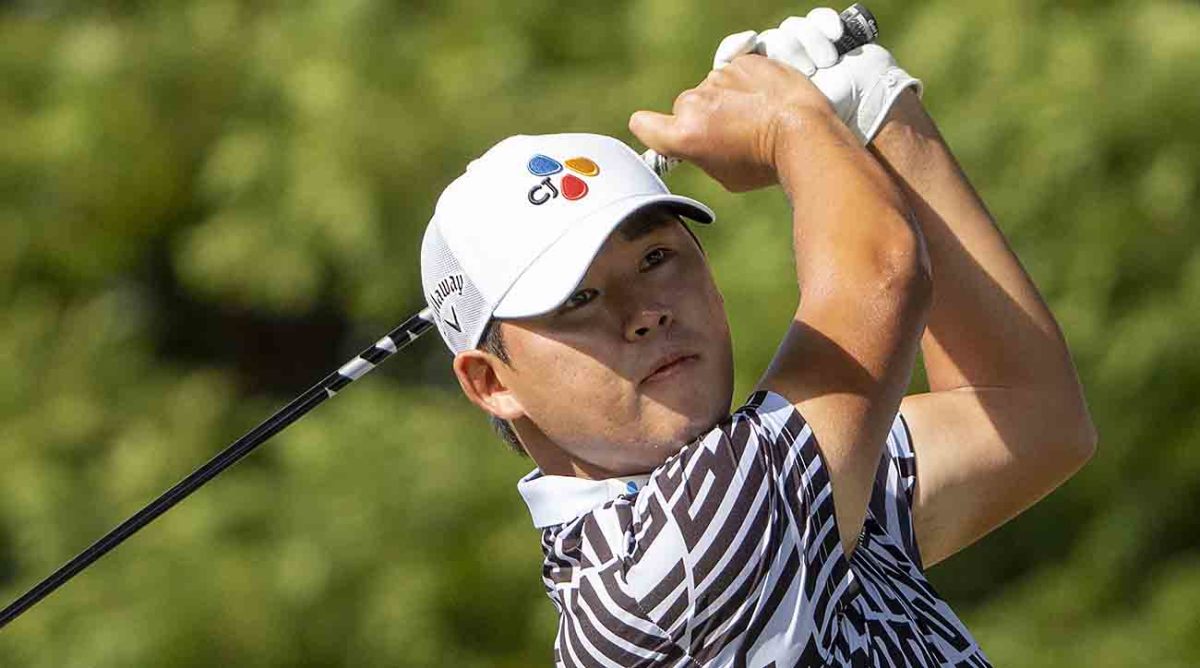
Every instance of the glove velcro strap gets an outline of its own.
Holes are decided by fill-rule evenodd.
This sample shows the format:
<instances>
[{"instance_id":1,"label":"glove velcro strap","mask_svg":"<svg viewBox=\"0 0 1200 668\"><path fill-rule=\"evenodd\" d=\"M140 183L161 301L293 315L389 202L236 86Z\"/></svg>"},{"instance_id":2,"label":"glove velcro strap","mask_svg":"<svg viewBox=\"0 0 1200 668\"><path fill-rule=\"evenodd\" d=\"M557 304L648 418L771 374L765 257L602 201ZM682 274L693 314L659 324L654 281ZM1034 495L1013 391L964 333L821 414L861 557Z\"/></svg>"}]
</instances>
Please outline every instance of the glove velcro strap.
<instances>
[{"instance_id":1,"label":"glove velcro strap","mask_svg":"<svg viewBox=\"0 0 1200 668\"><path fill-rule=\"evenodd\" d=\"M852 128L865 144L871 141L882 125L889 110L904 89L914 87L919 97L923 92L923 85L921 81L911 76L900 67L891 67L878 78L873 86L864 94L858 107L855 122Z\"/></svg>"}]
</instances>

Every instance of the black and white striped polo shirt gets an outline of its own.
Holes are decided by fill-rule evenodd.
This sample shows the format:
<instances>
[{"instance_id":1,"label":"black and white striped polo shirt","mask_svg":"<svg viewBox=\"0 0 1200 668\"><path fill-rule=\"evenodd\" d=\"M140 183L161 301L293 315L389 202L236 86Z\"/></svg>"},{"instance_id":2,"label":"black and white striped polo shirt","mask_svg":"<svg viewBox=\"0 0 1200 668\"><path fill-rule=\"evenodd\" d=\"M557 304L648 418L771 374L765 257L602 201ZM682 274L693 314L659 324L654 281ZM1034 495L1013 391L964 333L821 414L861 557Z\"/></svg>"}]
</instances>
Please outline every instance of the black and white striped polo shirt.
<instances>
[{"instance_id":1,"label":"black and white striped polo shirt","mask_svg":"<svg viewBox=\"0 0 1200 668\"><path fill-rule=\"evenodd\" d=\"M899 414L888 436L859 545L847 561L835 527L831 485L810 428L788 400L774 392L755 392L743 407L645 477L594 481L531 472L517 484L542 534L544 586L561 616L554 651L556 666L641 666L989 666L988 661L966 628L923 576L910 514L916 467L907 429Z\"/></svg>"}]
</instances>

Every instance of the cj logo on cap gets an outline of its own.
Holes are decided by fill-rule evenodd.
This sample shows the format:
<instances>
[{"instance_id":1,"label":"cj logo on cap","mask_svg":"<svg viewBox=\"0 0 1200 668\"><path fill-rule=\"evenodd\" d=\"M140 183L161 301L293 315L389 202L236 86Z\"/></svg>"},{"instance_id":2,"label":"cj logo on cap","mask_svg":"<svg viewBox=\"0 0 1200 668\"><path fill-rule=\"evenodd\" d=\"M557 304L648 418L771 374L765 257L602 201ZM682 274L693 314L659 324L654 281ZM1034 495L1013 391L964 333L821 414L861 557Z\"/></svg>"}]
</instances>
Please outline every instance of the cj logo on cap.
<instances>
[{"instance_id":1,"label":"cj logo on cap","mask_svg":"<svg viewBox=\"0 0 1200 668\"><path fill-rule=\"evenodd\" d=\"M564 164L550 157L540 154L535 154L526 165L531 174L544 178L527 193L530 204L541 205L561 194L565 199L573 201L581 199L587 195L588 189L587 183L574 174L567 173L562 176L559 186L555 186L551 177L564 170ZM587 157L575 157L565 161L565 165L568 170L587 177L593 177L599 174L599 166Z\"/></svg>"}]
</instances>

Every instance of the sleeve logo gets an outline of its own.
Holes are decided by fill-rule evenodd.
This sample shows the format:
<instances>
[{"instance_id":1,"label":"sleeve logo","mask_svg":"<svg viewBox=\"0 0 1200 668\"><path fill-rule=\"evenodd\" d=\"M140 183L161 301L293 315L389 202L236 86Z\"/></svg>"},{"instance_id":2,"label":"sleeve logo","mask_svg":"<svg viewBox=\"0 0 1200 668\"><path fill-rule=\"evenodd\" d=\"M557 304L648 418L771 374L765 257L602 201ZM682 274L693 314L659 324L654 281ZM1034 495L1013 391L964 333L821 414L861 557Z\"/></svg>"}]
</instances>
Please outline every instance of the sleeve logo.
<instances>
[{"instance_id":1,"label":"sleeve logo","mask_svg":"<svg viewBox=\"0 0 1200 668\"><path fill-rule=\"evenodd\" d=\"M573 173L564 173L556 187L552 176L564 171L564 163L542 154L535 154L527 163L527 170L536 177L543 177L541 181L531 188L528 193L528 201L534 205L540 205L560 196L569 201L580 200L588 194L588 184L576 174L587 177L597 176L600 170L595 162L585 157L575 157L565 161L565 168Z\"/></svg>"}]
</instances>

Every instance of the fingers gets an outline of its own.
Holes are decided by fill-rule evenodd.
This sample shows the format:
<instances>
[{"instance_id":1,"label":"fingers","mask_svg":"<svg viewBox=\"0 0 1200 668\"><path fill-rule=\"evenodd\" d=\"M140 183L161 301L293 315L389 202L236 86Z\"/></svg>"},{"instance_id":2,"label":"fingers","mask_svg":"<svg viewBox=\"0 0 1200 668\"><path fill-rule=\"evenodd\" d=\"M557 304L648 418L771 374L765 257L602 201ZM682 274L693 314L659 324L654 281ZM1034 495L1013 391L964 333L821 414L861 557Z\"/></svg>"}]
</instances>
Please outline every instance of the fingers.
<instances>
[{"instance_id":1,"label":"fingers","mask_svg":"<svg viewBox=\"0 0 1200 668\"><path fill-rule=\"evenodd\" d=\"M664 155L673 156L679 155L676 138L676 116L650 111L636 111L629 119L629 130L646 146L655 150Z\"/></svg>"},{"instance_id":2,"label":"fingers","mask_svg":"<svg viewBox=\"0 0 1200 668\"><path fill-rule=\"evenodd\" d=\"M724 38L719 45L714 56L713 69L720 69L728 64L736 57L754 52L757 46L757 32L748 30L743 32L732 34Z\"/></svg>"},{"instance_id":3,"label":"fingers","mask_svg":"<svg viewBox=\"0 0 1200 668\"><path fill-rule=\"evenodd\" d=\"M838 54L836 48L830 39L815 22L805 17L790 17L781 24L779 30L790 36L798 42L817 68L826 68L838 63Z\"/></svg>"},{"instance_id":4,"label":"fingers","mask_svg":"<svg viewBox=\"0 0 1200 668\"><path fill-rule=\"evenodd\" d=\"M810 77L814 75L817 69L830 67L840 61L834 42L842 36L844 29L840 16L831 8L816 8L803 17L792 17L784 21L779 28L766 30L756 36L750 31L731 35L723 40L714 59L714 69L725 66L739 55L747 53L758 53L771 59L786 63Z\"/></svg>"},{"instance_id":5,"label":"fingers","mask_svg":"<svg viewBox=\"0 0 1200 668\"><path fill-rule=\"evenodd\" d=\"M770 29L763 32L759 37L759 42L764 55L771 59L786 63L799 70L807 76L811 76L817 71L817 66L809 56L803 46L789 34L779 29Z\"/></svg>"},{"instance_id":6,"label":"fingers","mask_svg":"<svg viewBox=\"0 0 1200 668\"><path fill-rule=\"evenodd\" d=\"M818 68L832 67L840 59L834 44L844 34L844 26L838 13L829 7L819 7L812 10L804 17L789 17L776 29L771 29L758 33L749 30L729 35L720 42L714 56L713 69L718 70L728 65L738 56L755 53L786 63L811 77Z\"/></svg>"},{"instance_id":7,"label":"fingers","mask_svg":"<svg viewBox=\"0 0 1200 668\"><path fill-rule=\"evenodd\" d=\"M816 26L831 42L835 42L843 37L844 29L844 25L838 13L833 9L826 7L820 7L812 10L807 14L806 18Z\"/></svg>"}]
</instances>

